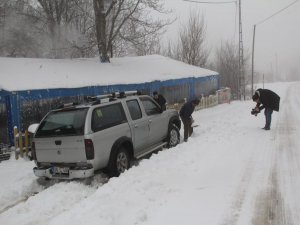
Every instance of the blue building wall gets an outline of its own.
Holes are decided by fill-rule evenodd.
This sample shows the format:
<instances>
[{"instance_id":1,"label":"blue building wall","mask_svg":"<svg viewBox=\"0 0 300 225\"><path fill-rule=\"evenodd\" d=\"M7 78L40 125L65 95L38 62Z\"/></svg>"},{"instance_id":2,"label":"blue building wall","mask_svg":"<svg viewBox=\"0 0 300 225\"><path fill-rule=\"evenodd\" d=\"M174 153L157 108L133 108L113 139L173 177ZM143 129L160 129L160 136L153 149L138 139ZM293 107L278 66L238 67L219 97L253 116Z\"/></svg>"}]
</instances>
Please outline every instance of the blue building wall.
<instances>
[{"instance_id":1,"label":"blue building wall","mask_svg":"<svg viewBox=\"0 0 300 225\"><path fill-rule=\"evenodd\" d=\"M210 76L195 78L194 77L161 81L146 82L139 84L124 84L101 86L95 86L76 88L41 89L35 90L27 90L23 91L9 92L2 90L0 92L0 104L5 104L7 112L7 121L9 140L12 145L13 143L13 127L16 126L23 131L21 117L21 104L27 101L50 99L61 97L80 96L91 96L110 93L118 91L139 90L147 90L149 94L156 90L159 90L163 87L176 87L175 91L181 87L188 87L188 96L184 96L188 99L200 96L200 93L206 95L210 94L210 92L215 91L219 88L219 75L212 75ZM200 88L204 91L198 90L200 86L204 87L207 86L207 88Z\"/></svg>"}]
</instances>

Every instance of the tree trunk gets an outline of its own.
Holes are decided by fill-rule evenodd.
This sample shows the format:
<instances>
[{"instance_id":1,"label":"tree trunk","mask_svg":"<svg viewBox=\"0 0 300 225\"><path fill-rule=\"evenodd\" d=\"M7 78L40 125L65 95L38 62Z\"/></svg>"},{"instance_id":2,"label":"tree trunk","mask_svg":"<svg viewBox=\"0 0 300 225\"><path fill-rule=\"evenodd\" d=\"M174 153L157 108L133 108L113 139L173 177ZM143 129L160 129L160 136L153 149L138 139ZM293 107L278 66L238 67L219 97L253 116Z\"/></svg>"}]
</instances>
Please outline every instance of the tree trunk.
<instances>
[{"instance_id":1,"label":"tree trunk","mask_svg":"<svg viewBox=\"0 0 300 225\"><path fill-rule=\"evenodd\" d=\"M100 57L101 62L109 62L108 50L106 32L106 21L104 4L104 0L93 0L93 3L95 15L95 21L96 29L97 41L98 49Z\"/></svg>"}]
</instances>

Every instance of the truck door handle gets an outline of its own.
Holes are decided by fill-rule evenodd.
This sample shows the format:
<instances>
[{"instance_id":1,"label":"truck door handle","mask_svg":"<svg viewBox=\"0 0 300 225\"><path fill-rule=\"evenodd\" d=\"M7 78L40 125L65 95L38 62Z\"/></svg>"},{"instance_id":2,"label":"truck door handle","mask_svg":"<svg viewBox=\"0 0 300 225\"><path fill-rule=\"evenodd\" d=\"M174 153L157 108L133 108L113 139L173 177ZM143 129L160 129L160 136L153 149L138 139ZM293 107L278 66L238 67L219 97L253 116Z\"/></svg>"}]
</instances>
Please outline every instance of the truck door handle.
<instances>
[{"instance_id":1,"label":"truck door handle","mask_svg":"<svg viewBox=\"0 0 300 225\"><path fill-rule=\"evenodd\" d=\"M152 120L149 120L149 123L152 123Z\"/></svg>"},{"instance_id":2,"label":"truck door handle","mask_svg":"<svg viewBox=\"0 0 300 225\"><path fill-rule=\"evenodd\" d=\"M138 125L136 124L135 123L134 128L138 128Z\"/></svg>"},{"instance_id":3,"label":"truck door handle","mask_svg":"<svg viewBox=\"0 0 300 225\"><path fill-rule=\"evenodd\" d=\"M60 140L55 140L55 144L57 145L61 145L62 141Z\"/></svg>"}]
</instances>

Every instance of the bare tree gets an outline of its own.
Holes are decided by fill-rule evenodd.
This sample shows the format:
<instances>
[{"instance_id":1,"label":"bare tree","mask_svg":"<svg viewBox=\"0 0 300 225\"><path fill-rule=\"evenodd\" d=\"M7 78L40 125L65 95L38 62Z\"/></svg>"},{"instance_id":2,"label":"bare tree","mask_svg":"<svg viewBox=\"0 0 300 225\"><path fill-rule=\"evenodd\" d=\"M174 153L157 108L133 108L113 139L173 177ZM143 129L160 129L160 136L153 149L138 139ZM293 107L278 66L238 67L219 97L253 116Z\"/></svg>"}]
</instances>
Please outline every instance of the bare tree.
<instances>
[{"instance_id":1,"label":"bare tree","mask_svg":"<svg viewBox=\"0 0 300 225\"><path fill-rule=\"evenodd\" d=\"M0 0L0 54L4 56L41 57L55 58L78 57L90 57L96 55L96 49L94 17L92 0L38 0L34 3L32 0Z\"/></svg>"},{"instance_id":2,"label":"bare tree","mask_svg":"<svg viewBox=\"0 0 300 225\"><path fill-rule=\"evenodd\" d=\"M245 88L251 81L251 74L249 62L250 56L249 52L246 49L244 52L244 77L245 79L243 84L239 84L239 78L240 74L239 67L239 59L238 46L230 41L225 42L220 44L222 45L217 49L216 53L216 57L212 65L212 69L216 71L220 74L220 85L224 87L230 87L233 95L233 98L237 99L240 95L241 90L239 90L240 87L245 85ZM251 90L246 88L246 91L245 95L251 94Z\"/></svg>"},{"instance_id":3,"label":"bare tree","mask_svg":"<svg viewBox=\"0 0 300 225\"><path fill-rule=\"evenodd\" d=\"M3 29L5 21L6 15L6 9L8 4L8 0L4 0L6 1L1 1L0 4L0 28Z\"/></svg>"},{"instance_id":4,"label":"bare tree","mask_svg":"<svg viewBox=\"0 0 300 225\"><path fill-rule=\"evenodd\" d=\"M215 62L215 70L219 72L220 76L220 85L224 87L230 87L231 91L235 98L239 97L238 96L239 90L238 91L239 83L238 85L239 77L239 57L238 53L237 46L235 45L231 42L226 42L225 44L221 44L220 48L217 49L217 54Z\"/></svg>"},{"instance_id":5,"label":"bare tree","mask_svg":"<svg viewBox=\"0 0 300 225\"><path fill-rule=\"evenodd\" d=\"M68 39L72 49L71 57L88 57L95 56L97 53L96 43L95 24L93 6L92 0L76 0L73 7L74 11L73 17L68 27L71 32L71 36ZM74 33L77 34L78 35L74 35Z\"/></svg>"},{"instance_id":6,"label":"bare tree","mask_svg":"<svg viewBox=\"0 0 300 225\"><path fill-rule=\"evenodd\" d=\"M162 34L164 26L168 24L169 21L155 19L152 12L166 13L160 3L161 0L37 0L37 4L32 5L33 0L2 0L0 3L0 29L4 31L0 35L0 55L44 57L53 58L80 57L88 57L95 56L98 51L103 61L108 61L114 54L121 56L132 54L139 55L152 54L159 51L159 35ZM9 26L6 21L8 18L8 9L7 4L11 6ZM16 10L18 4L22 10Z\"/></svg>"},{"instance_id":7,"label":"bare tree","mask_svg":"<svg viewBox=\"0 0 300 225\"><path fill-rule=\"evenodd\" d=\"M1 1L0 4L0 53L1 55L4 50L2 49L4 48L3 44L5 37L5 23L7 15L7 10L8 0L5 1Z\"/></svg>"},{"instance_id":8,"label":"bare tree","mask_svg":"<svg viewBox=\"0 0 300 225\"><path fill-rule=\"evenodd\" d=\"M41 10L40 18L46 25L50 37L52 48L52 53L53 57L58 58L70 56L77 56L81 57L88 56L90 55L86 52L92 51L94 41L91 34L94 34L93 28L94 20L92 15L92 4L91 0L83 1L85 0L38 0L42 10Z\"/></svg>"},{"instance_id":9,"label":"bare tree","mask_svg":"<svg viewBox=\"0 0 300 225\"><path fill-rule=\"evenodd\" d=\"M160 38L160 34L152 34L154 35L145 36L142 38L141 39L139 43L138 41L135 45L133 42L134 52L139 56L140 56L152 54L159 54L161 51Z\"/></svg>"},{"instance_id":10,"label":"bare tree","mask_svg":"<svg viewBox=\"0 0 300 225\"><path fill-rule=\"evenodd\" d=\"M0 6L0 27L1 31L0 40L0 53L2 56L15 57L38 57L39 55L38 49L39 45L35 40L34 32L34 28L37 22L34 18L26 17L24 14L30 10L30 5L28 4L28 0L17 0L15 1L1 1Z\"/></svg>"},{"instance_id":11,"label":"bare tree","mask_svg":"<svg viewBox=\"0 0 300 225\"><path fill-rule=\"evenodd\" d=\"M208 52L205 48L205 44L206 28L204 18L203 16L200 16L200 13L192 12L189 17L188 26L182 26L180 33L180 54L179 56L181 60L189 64L204 67L207 61L208 57Z\"/></svg>"},{"instance_id":12,"label":"bare tree","mask_svg":"<svg viewBox=\"0 0 300 225\"><path fill-rule=\"evenodd\" d=\"M154 54L158 54L161 50L160 41L162 34L164 34L166 25L171 23L174 21L162 20L153 20L153 10L146 11L146 10L136 12L133 17L129 18L127 23L125 23L121 30L117 38L113 43L113 50L115 54L119 50L115 46L120 39L127 48L126 54L133 54L141 56L141 55ZM168 13L166 10L162 13Z\"/></svg>"},{"instance_id":13,"label":"bare tree","mask_svg":"<svg viewBox=\"0 0 300 225\"><path fill-rule=\"evenodd\" d=\"M189 19L187 25L182 25L179 34L179 39L176 45L169 42L167 48L163 53L168 56L195 66L205 67L209 56L207 48L205 47L206 29L204 17L195 11L191 11Z\"/></svg>"},{"instance_id":14,"label":"bare tree","mask_svg":"<svg viewBox=\"0 0 300 225\"><path fill-rule=\"evenodd\" d=\"M165 13L163 7L160 3L160 0L93 0L95 16L95 20L97 39L99 54L102 62L109 62L109 57L113 57L114 51L116 50L116 46L128 46L128 43L131 43L131 47L138 49L139 54L145 54L141 51L141 46L146 45L148 40L149 47L153 42L149 40L154 40L155 35L166 25L169 24L170 21L154 20L150 13L154 11L161 13ZM128 50L123 48L117 52L125 53ZM145 42L146 37L152 37L146 40Z\"/></svg>"}]
</instances>

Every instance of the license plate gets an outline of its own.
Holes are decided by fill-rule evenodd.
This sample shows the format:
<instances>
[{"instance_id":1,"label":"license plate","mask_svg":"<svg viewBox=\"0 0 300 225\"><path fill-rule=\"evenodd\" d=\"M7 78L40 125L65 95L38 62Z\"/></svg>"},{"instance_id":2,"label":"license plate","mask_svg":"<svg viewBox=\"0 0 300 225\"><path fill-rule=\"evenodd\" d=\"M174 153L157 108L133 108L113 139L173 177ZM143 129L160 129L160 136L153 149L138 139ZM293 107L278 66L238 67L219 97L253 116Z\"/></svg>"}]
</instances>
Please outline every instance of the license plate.
<instances>
[{"instance_id":1,"label":"license plate","mask_svg":"<svg viewBox=\"0 0 300 225\"><path fill-rule=\"evenodd\" d=\"M68 174L69 172L69 168L67 167L54 167L53 170L54 174Z\"/></svg>"}]
</instances>

